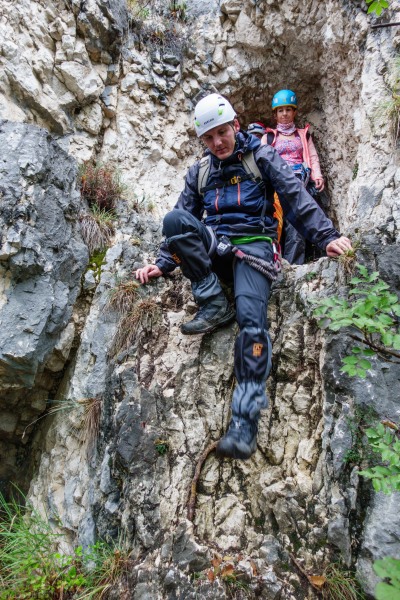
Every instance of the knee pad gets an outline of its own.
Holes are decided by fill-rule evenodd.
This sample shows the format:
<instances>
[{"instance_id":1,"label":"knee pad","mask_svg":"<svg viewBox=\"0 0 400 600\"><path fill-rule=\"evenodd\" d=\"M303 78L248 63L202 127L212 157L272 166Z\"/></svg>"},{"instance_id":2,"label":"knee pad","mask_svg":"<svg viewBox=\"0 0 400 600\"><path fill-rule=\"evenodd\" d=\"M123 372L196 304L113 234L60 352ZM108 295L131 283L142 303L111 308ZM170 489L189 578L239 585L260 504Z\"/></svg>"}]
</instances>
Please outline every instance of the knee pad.
<instances>
[{"instance_id":1,"label":"knee pad","mask_svg":"<svg viewBox=\"0 0 400 600\"><path fill-rule=\"evenodd\" d=\"M253 327L245 327L240 331L235 344L235 375L239 383L244 381L265 382L270 372L272 364L271 362L272 348L269 336L267 330Z\"/></svg>"}]
</instances>

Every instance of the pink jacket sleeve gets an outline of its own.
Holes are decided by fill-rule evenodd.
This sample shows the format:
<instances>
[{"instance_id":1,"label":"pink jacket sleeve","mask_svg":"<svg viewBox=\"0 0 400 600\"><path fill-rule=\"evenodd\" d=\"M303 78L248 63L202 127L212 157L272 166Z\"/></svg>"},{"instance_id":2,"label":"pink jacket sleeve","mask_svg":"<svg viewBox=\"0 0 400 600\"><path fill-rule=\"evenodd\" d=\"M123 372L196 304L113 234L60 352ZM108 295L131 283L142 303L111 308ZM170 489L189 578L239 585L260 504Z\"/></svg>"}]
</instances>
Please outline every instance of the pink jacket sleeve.
<instances>
[{"instance_id":1,"label":"pink jacket sleeve","mask_svg":"<svg viewBox=\"0 0 400 600\"><path fill-rule=\"evenodd\" d=\"M314 144L312 140L311 135L307 141L309 156L311 172L311 178L314 182L317 179L322 179L322 176L320 164L317 152Z\"/></svg>"}]
</instances>

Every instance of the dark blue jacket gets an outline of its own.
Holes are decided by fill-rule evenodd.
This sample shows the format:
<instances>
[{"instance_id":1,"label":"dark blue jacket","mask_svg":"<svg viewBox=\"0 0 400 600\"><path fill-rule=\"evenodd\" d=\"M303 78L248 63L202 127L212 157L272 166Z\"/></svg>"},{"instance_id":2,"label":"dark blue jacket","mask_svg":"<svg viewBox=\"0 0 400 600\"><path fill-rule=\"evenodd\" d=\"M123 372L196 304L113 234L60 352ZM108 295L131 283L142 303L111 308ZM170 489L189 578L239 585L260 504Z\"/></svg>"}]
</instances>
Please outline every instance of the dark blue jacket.
<instances>
[{"instance_id":1,"label":"dark blue jacket","mask_svg":"<svg viewBox=\"0 0 400 600\"><path fill-rule=\"evenodd\" d=\"M198 190L199 160L190 168L185 179L185 186L174 208L186 209L197 218L213 228L217 235L235 236L262 233L272 238L276 238L277 220L273 218L273 193L277 192L285 217L303 236L324 251L328 243L341 236L334 226L274 148L268 145L262 145L256 137L241 131L236 135L236 149L230 157L221 161L211 153L211 164L207 187L218 186L201 195ZM237 185L224 185L224 182L238 175L242 176L246 174L241 162L241 156L252 150L265 186L264 191L251 179ZM172 271L177 266L163 243L156 261L157 266L165 273ZM265 215L261 223L261 216L265 200L266 204Z\"/></svg>"}]
</instances>

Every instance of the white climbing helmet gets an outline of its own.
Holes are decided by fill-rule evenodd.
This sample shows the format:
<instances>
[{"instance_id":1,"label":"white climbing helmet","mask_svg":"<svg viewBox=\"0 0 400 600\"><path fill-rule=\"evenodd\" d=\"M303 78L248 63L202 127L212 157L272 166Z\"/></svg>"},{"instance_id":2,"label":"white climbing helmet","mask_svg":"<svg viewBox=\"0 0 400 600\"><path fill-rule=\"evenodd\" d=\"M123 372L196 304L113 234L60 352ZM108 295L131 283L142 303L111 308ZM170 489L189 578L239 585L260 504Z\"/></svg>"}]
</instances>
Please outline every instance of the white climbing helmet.
<instances>
[{"instance_id":1,"label":"white climbing helmet","mask_svg":"<svg viewBox=\"0 0 400 600\"><path fill-rule=\"evenodd\" d=\"M198 137L202 136L206 132L219 125L231 122L237 116L232 106L226 98L216 93L212 93L199 101L196 106L194 115L195 129Z\"/></svg>"}]
</instances>

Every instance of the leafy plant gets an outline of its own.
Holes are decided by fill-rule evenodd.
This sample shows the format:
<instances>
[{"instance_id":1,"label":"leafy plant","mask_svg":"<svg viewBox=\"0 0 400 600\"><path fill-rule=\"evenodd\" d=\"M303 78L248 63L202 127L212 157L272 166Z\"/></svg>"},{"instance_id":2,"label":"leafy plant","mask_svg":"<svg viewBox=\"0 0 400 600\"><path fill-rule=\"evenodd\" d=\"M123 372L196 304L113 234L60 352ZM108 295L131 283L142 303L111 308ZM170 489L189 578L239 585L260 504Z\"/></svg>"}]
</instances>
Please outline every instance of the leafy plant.
<instances>
[{"instance_id":1,"label":"leafy plant","mask_svg":"<svg viewBox=\"0 0 400 600\"><path fill-rule=\"evenodd\" d=\"M167 453L169 449L169 445L168 441L160 439L155 439L154 444L156 450L161 456Z\"/></svg>"},{"instance_id":2,"label":"leafy plant","mask_svg":"<svg viewBox=\"0 0 400 600\"><path fill-rule=\"evenodd\" d=\"M382 578L389 580L386 582L382 582L378 583L375 590L376 600L398 600L400 597L400 559L390 558L392 557L388 557L375 561L373 567L377 575Z\"/></svg>"},{"instance_id":3,"label":"leafy plant","mask_svg":"<svg viewBox=\"0 0 400 600\"><path fill-rule=\"evenodd\" d=\"M389 4L388 0L365 0L368 5L369 3L369 5L367 13L374 13L378 16L380 16L383 10L388 8Z\"/></svg>"},{"instance_id":4,"label":"leafy plant","mask_svg":"<svg viewBox=\"0 0 400 600\"><path fill-rule=\"evenodd\" d=\"M400 490L400 449L399 428L395 423L386 421L381 423L375 428L370 428L365 431L370 444L375 451L381 454L382 461L386 462L386 466L377 466L359 472L359 475L371 479L375 490L388 494ZM374 562L373 567L377 575L383 579L387 580L378 583L375 590L376 600L398 600L400 597L400 560L392 557L386 557Z\"/></svg>"},{"instance_id":5,"label":"leafy plant","mask_svg":"<svg viewBox=\"0 0 400 600\"><path fill-rule=\"evenodd\" d=\"M126 187L122 182L120 174L114 167L107 165L86 163L81 166L79 173L81 197L88 202L90 208L94 206L101 210L111 211L115 208L117 200L121 198L125 191Z\"/></svg>"},{"instance_id":6,"label":"leafy plant","mask_svg":"<svg viewBox=\"0 0 400 600\"><path fill-rule=\"evenodd\" d=\"M106 247L105 249L99 251L95 251L89 258L89 267L94 273L97 280L101 279L100 278L101 272L101 268L105 263L105 258L107 251Z\"/></svg>"},{"instance_id":7,"label":"leafy plant","mask_svg":"<svg viewBox=\"0 0 400 600\"><path fill-rule=\"evenodd\" d=\"M318 277L318 273L316 272L310 272L305 275L305 280L308 282L313 280L317 278Z\"/></svg>"},{"instance_id":8,"label":"leafy plant","mask_svg":"<svg viewBox=\"0 0 400 600\"><path fill-rule=\"evenodd\" d=\"M0 494L0 562L2 575L0 582L0 596L1 600L17 598L34 598L46 600L60 597L63 592L74 591L86 582L83 576L78 575L76 567L76 556L65 557L56 552L62 536L53 532L49 524L31 505L25 515L23 508L14 500L8 504Z\"/></svg>"},{"instance_id":9,"label":"leafy plant","mask_svg":"<svg viewBox=\"0 0 400 600\"><path fill-rule=\"evenodd\" d=\"M99 208L96 204L93 204L89 213L80 214L80 227L82 236L87 246L90 254L101 251L110 246L111 240L115 232L115 214L111 211Z\"/></svg>"},{"instance_id":10,"label":"leafy plant","mask_svg":"<svg viewBox=\"0 0 400 600\"><path fill-rule=\"evenodd\" d=\"M375 428L368 428L365 432L370 445L374 451L380 454L384 465L375 466L365 470L360 471L359 475L372 480L373 487L377 491L381 491L388 494L394 491L400 491L400 440L398 436L399 429L393 424L397 429L393 430L380 422Z\"/></svg>"},{"instance_id":11,"label":"leafy plant","mask_svg":"<svg viewBox=\"0 0 400 600\"><path fill-rule=\"evenodd\" d=\"M332 331L338 331L342 328L351 327L358 335L350 334L350 337L362 345L353 346L350 354L343 359L343 366L340 370L350 375L365 378L366 371L372 367L369 357L377 355L387 360L400 359L400 337L399 326L400 304L396 294L390 292L389 285L379 278L379 273L375 272L369 275L365 266L357 265L359 276L351 279L351 287L348 294L351 300L335 297L326 298L318 302L313 312L314 316L319 317L318 325L322 328L327 328Z\"/></svg>"}]
</instances>

